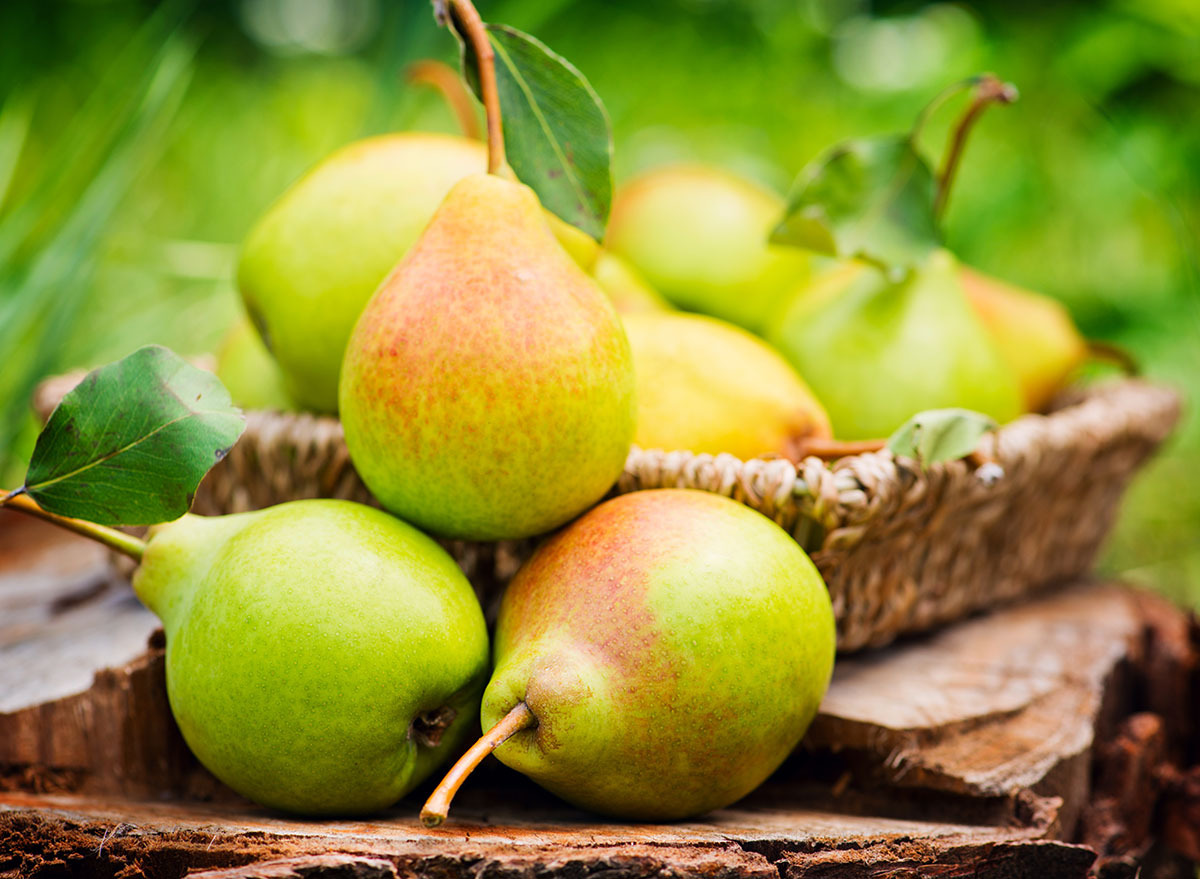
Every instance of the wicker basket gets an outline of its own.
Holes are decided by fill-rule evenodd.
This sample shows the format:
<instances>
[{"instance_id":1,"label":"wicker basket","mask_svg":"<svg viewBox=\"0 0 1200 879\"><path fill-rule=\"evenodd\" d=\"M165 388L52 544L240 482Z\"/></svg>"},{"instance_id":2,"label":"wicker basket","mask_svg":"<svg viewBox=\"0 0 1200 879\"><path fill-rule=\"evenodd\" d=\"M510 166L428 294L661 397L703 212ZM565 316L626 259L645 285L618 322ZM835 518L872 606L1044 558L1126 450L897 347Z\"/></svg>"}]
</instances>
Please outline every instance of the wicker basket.
<instances>
[{"instance_id":1,"label":"wicker basket","mask_svg":"<svg viewBox=\"0 0 1200 879\"><path fill-rule=\"evenodd\" d=\"M1087 573L1111 525L1123 490L1138 468L1167 436L1179 417L1179 397L1172 391L1134 379L1080 391L1047 415L1026 415L985 439L979 450L1004 471L998 480L964 460L936 465L927 470L884 451L844 458L831 465L814 457L795 464L783 459L742 461L732 456L632 449L614 492L670 487L702 489L735 498L772 518L809 551L828 584L838 624L840 651L882 645L902 634L926 629ZM331 497L376 503L353 469L336 418L251 411L243 438L199 486L193 510L205 514L240 512L298 498ZM444 541L488 604L535 546L535 540L492 544ZM63 377L41 387L36 405L44 414L81 376Z\"/></svg>"}]
</instances>

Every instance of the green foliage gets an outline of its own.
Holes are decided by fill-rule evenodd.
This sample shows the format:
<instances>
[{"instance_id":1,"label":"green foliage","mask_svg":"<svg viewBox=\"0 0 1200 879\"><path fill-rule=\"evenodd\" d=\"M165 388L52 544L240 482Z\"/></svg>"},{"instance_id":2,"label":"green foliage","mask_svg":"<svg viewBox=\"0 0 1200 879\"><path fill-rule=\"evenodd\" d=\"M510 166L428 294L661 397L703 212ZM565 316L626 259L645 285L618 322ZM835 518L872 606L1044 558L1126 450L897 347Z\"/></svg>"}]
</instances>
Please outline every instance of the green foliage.
<instances>
[{"instance_id":1,"label":"green foliage","mask_svg":"<svg viewBox=\"0 0 1200 879\"><path fill-rule=\"evenodd\" d=\"M865 259L890 269L911 269L924 262L940 242L934 210L935 181L932 169L917 152L909 135L884 135L871 138L857 138L839 145L804 169L789 199L785 216L772 235L773 242L794 245L836 257Z\"/></svg>"},{"instance_id":2,"label":"green foliage","mask_svg":"<svg viewBox=\"0 0 1200 879\"><path fill-rule=\"evenodd\" d=\"M214 463L221 460L244 430L244 419L231 403L228 392L213 374L192 366L167 349L148 345L119 361L89 373L57 406L36 443L24 486L26 492L47 511L106 525L148 525L174 520L188 511L197 485Z\"/></svg>"},{"instance_id":3,"label":"green foliage","mask_svg":"<svg viewBox=\"0 0 1200 879\"><path fill-rule=\"evenodd\" d=\"M507 159L518 179L533 188L546 208L596 239L602 239L612 200L612 138L602 101L578 69L535 38L505 25L487 24L487 30L495 55L495 66ZM464 44L463 65L474 92L479 93L477 60Z\"/></svg>"},{"instance_id":4,"label":"green foliage","mask_svg":"<svg viewBox=\"0 0 1200 879\"><path fill-rule=\"evenodd\" d=\"M972 453L984 435L997 429L997 423L987 415L964 409L950 408L921 412L897 429L888 440L887 448L895 455L914 459L926 467L936 463L960 459Z\"/></svg>"}]
</instances>

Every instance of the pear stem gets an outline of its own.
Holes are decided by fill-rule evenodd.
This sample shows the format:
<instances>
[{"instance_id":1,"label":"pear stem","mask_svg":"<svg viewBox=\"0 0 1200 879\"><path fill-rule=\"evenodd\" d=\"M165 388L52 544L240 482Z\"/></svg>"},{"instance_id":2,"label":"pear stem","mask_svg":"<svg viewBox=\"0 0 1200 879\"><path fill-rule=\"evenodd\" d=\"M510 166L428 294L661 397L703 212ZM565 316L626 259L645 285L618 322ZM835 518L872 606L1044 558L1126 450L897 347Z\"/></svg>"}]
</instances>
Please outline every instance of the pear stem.
<instances>
[{"instance_id":1,"label":"pear stem","mask_svg":"<svg viewBox=\"0 0 1200 879\"><path fill-rule=\"evenodd\" d=\"M962 91L973 87L978 84L980 76L972 76L972 77L959 81L947 87L924 106L917 117L909 136L914 142L920 135L927 122L940 107L950 99Z\"/></svg>"},{"instance_id":2,"label":"pear stem","mask_svg":"<svg viewBox=\"0 0 1200 879\"><path fill-rule=\"evenodd\" d=\"M984 110L993 103L1010 104L1018 98L1018 92L1014 86L1000 80L992 74L986 74L979 79L972 102L956 125L938 177L934 206L934 215L939 221L944 214L948 198L969 133Z\"/></svg>"},{"instance_id":3,"label":"pear stem","mask_svg":"<svg viewBox=\"0 0 1200 879\"><path fill-rule=\"evenodd\" d=\"M409 66L406 72L406 80L412 84L428 86L436 90L453 112L462 135L468 139L477 140L481 139L481 131L473 102L464 85L461 77L453 69L443 62L429 59L416 62Z\"/></svg>"},{"instance_id":4,"label":"pear stem","mask_svg":"<svg viewBox=\"0 0 1200 879\"><path fill-rule=\"evenodd\" d=\"M495 72L494 52L483 21L470 0L449 0L449 7L459 26L464 38L470 43L477 60L481 97L485 112L487 131L488 161L488 173L501 174L507 166L504 146L501 111Z\"/></svg>"},{"instance_id":5,"label":"pear stem","mask_svg":"<svg viewBox=\"0 0 1200 879\"><path fill-rule=\"evenodd\" d=\"M467 750L450 769L423 806L420 815L421 822L428 827L437 827L445 821L452 799L471 772L496 748L519 731L536 726L536 718L525 702L521 701Z\"/></svg>"},{"instance_id":6,"label":"pear stem","mask_svg":"<svg viewBox=\"0 0 1200 879\"><path fill-rule=\"evenodd\" d=\"M887 439L877 439L853 441L846 441L827 438L805 437L797 442L795 456L798 461L808 457L815 457L825 460L832 460L862 454L877 452L885 448L887 444Z\"/></svg>"},{"instance_id":7,"label":"pear stem","mask_svg":"<svg viewBox=\"0 0 1200 879\"><path fill-rule=\"evenodd\" d=\"M116 529L82 520L57 515L44 510L20 488L0 497L0 507L10 508L55 524L65 529L92 539L137 561L141 561L146 547L146 542Z\"/></svg>"},{"instance_id":8,"label":"pear stem","mask_svg":"<svg viewBox=\"0 0 1200 879\"><path fill-rule=\"evenodd\" d=\"M1140 364L1129 352L1113 344L1089 339L1086 343L1089 356L1094 360L1118 366L1127 376L1138 376L1141 372Z\"/></svg>"}]
</instances>

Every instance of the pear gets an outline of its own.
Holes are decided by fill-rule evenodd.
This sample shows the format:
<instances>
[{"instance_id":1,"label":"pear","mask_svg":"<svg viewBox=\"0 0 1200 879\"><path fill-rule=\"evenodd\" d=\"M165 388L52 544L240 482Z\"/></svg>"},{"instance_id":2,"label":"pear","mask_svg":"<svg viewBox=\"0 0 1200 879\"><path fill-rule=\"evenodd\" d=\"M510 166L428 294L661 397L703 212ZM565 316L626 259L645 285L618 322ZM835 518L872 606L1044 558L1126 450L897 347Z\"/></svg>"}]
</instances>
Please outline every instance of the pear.
<instances>
[{"instance_id":1,"label":"pear","mask_svg":"<svg viewBox=\"0 0 1200 879\"><path fill-rule=\"evenodd\" d=\"M714 318L681 314L629 314L623 319L633 352L637 385L638 417L634 443L644 448L714 453L727 452L744 460L770 453L794 457L797 442L806 437L831 437L828 415L794 369L766 343L744 330Z\"/></svg>"},{"instance_id":2,"label":"pear","mask_svg":"<svg viewBox=\"0 0 1200 879\"><path fill-rule=\"evenodd\" d=\"M797 745L816 712L829 681L834 660L835 628L829 595L815 567L793 539L768 518L728 498L704 492L668 489L630 493L603 503L543 544L520 570L502 599L494 642L495 670L483 696L482 724L491 731L456 764L421 813L426 824L439 823L463 771L504 734L509 737L494 750L499 759L572 804L604 814L642 820L672 820L698 815L733 803L765 780Z\"/></svg>"},{"instance_id":3,"label":"pear","mask_svg":"<svg viewBox=\"0 0 1200 879\"><path fill-rule=\"evenodd\" d=\"M245 241L238 266L238 284L245 306L282 370L288 394L305 408L320 412L336 412L340 368L345 346L358 315L376 288L417 239L451 187L463 177L486 169L486 148L479 142L448 134L409 132L383 135L355 142L333 153L289 189L259 220ZM598 242L548 212L545 219L564 248L586 269L591 267L599 250Z\"/></svg>"},{"instance_id":4,"label":"pear","mask_svg":"<svg viewBox=\"0 0 1200 879\"><path fill-rule=\"evenodd\" d=\"M189 515L153 531L133 581L137 596L162 619L166 635L166 672L169 703L186 741L203 765L240 794L271 808L309 815L347 815L373 812L398 800L453 751L476 720L479 694L486 677L488 641L483 616L471 587L450 556L428 537L379 510L343 501L305 499L250 513L208 518Z\"/></svg>"},{"instance_id":5,"label":"pear","mask_svg":"<svg viewBox=\"0 0 1200 879\"><path fill-rule=\"evenodd\" d=\"M245 409L286 411L293 411L298 408L285 389L283 377L277 364L266 349L252 324L243 316L236 321L228 332L217 353L216 374L229 392L234 404Z\"/></svg>"},{"instance_id":6,"label":"pear","mask_svg":"<svg viewBox=\"0 0 1200 879\"><path fill-rule=\"evenodd\" d=\"M1070 375L1089 358L1088 344L1075 326L1065 306L1049 297L1025 290L964 266L960 270L960 279L971 303L979 315L1000 354L1016 375L1027 411L1041 411L1066 383Z\"/></svg>"},{"instance_id":7,"label":"pear","mask_svg":"<svg viewBox=\"0 0 1200 879\"><path fill-rule=\"evenodd\" d=\"M609 248L630 263L675 306L712 315L757 332L780 299L808 277L811 256L798 249L769 245L767 238L786 206L780 195L724 170L701 165L676 165L653 170L623 186L615 196L606 241Z\"/></svg>"},{"instance_id":8,"label":"pear","mask_svg":"<svg viewBox=\"0 0 1200 879\"><path fill-rule=\"evenodd\" d=\"M959 279L957 261L941 249L899 280L890 280L881 270L861 262L844 263L824 273L804 289L777 315L766 336L793 365L827 408L836 438L847 440L886 438L914 414L927 409L957 407L979 411L1004 424L1021 413L1021 398L1015 377L998 352L967 299Z\"/></svg>"},{"instance_id":9,"label":"pear","mask_svg":"<svg viewBox=\"0 0 1200 879\"><path fill-rule=\"evenodd\" d=\"M416 240L453 183L485 167L485 146L458 136L426 133L388 134L355 142L333 153L287 191L256 224L245 241L238 267L238 285L246 307L283 372L288 393L306 408L321 412L336 411L339 370L345 345L359 313L381 281Z\"/></svg>"},{"instance_id":10,"label":"pear","mask_svg":"<svg viewBox=\"0 0 1200 879\"><path fill-rule=\"evenodd\" d=\"M620 314L673 311L672 306L655 290L648 284L644 278L623 259L604 249L599 253L591 270L592 276L603 291L607 294Z\"/></svg>"},{"instance_id":11,"label":"pear","mask_svg":"<svg viewBox=\"0 0 1200 879\"><path fill-rule=\"evenodd\" d=\"M444 536L483 540L524 537L554 529L600 499L619 477L632 440L635 416L633 367L628 342L614 307L550 234L536 195L526 186L490 173L467 177L453 187L417 243L368 303L347 346L340 389L340 411L351 459L369 489L387 509L423 528Z\"/></svg>"}]
</instances>

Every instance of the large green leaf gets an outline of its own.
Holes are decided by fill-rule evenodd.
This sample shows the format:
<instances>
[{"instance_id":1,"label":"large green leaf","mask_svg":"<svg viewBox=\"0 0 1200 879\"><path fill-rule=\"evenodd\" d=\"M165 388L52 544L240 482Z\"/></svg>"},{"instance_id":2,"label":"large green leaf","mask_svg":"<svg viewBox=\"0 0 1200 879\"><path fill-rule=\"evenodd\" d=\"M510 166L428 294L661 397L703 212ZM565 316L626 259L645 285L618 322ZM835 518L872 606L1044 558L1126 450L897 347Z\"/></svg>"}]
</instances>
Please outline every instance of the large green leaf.
<instances>
[{"instance_id":1,"label":"large green leaf","mask_svg":"<svg viewBox=\"0 0 1200 879\"><path fill-rule=\"evenodd\" d=\"M936 180L931 168L917 152L909 135L887 135L846 141L811 163L799 176L788 201L785 215L771 236L773 242L806 248L836 257L866 259L891 270L909 270L922 262L940 243L934 207Z\"/></svg>"},{"instance_id":2,"label":"large green leaf","mask_svg":"<svg viewBox=\"0 0 1200 879\"><path fill-rule=\"evenodd\" d=\"M193 367L166 348L147 345L125 358L91 372L75 389L66 394L38 438L26 478L25 491L49 512L108 525L146 525L172 520L188 511L197 485L210 468L223 457L244 430L244 418L232 404L228 393L215 375Z\"/></svg>"},{"instance_id":3,"label":"large green leaf","mask_svg":"<svg viewBox=\"0 0 1200 879\"><path fill-rule=\"evenodd\" d=\"M914 416L892 434L886 446L897 456L912 458L927 467L936 463L963 458L973 452L984 435L997 429L998 425L993 419L981 413L964 409L951 408L924 411Z\"/></svg>"},{"instance_id":4,"label":"large green leaf","mask_svg":"<svg viewBox=\"0 0 1200 879\"><path fill-rule=\"evenodd\" d=\"M503 25L485 25L493 49L507 160L518 178L534 190L545 208L598 240L603 236L612 202L612 139L609 121L599 96L576 68L532 36ZM463 72L471 88L479 95L478 64L468 42L463 40Z\"/></svg>"}]
</instances>

